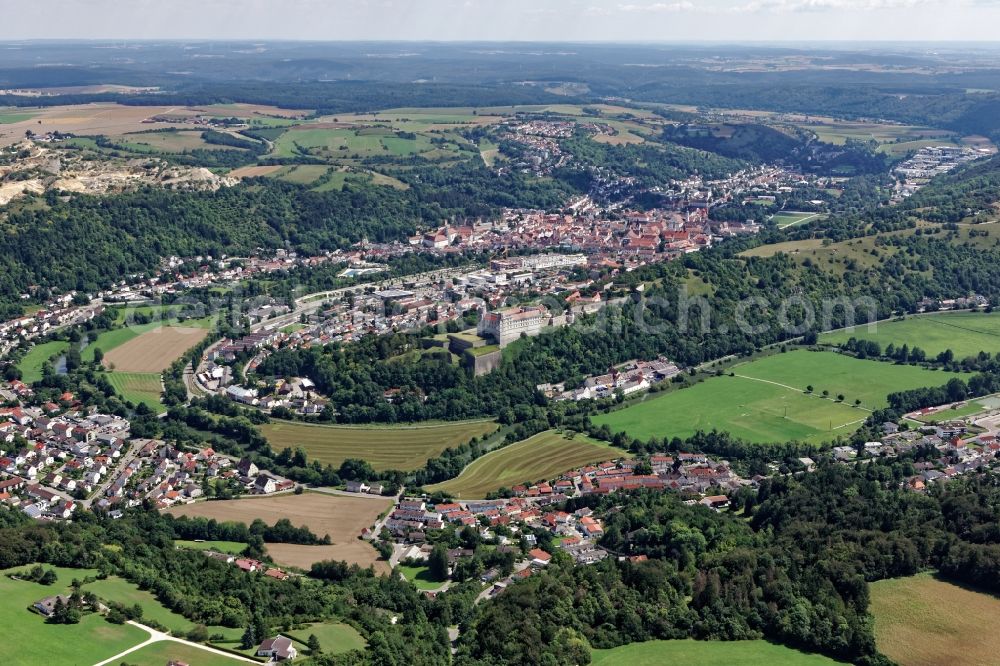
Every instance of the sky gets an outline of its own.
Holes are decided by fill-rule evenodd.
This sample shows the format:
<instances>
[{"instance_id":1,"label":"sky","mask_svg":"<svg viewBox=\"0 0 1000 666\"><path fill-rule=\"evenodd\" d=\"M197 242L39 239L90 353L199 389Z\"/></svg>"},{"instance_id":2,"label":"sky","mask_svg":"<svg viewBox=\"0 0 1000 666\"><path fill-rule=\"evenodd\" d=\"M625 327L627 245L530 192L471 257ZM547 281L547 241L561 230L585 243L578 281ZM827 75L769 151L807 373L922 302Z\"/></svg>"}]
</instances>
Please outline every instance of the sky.
<instances>
[{"instance_id":1,"label":"sky","mask_svg":"<svg viewBox=\"0 0 1000 666\"><path fill-rule=\"evenodd\" d=\"M825 40L994 41L1000 38L1000 0L31 0L0 0L4 19L0 24L0 39L233 39L507 41L798 41Z\"/></svg>"}]
</instances>

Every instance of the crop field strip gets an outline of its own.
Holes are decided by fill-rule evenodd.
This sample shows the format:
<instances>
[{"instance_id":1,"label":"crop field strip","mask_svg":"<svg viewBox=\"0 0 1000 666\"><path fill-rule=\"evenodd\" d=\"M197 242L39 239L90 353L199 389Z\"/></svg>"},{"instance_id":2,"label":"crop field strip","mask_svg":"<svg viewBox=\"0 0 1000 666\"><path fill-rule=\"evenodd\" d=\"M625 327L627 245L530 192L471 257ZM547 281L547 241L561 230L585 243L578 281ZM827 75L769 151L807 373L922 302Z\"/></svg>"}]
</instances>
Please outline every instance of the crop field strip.
<instances>
[{"instance_id":1,"label":"crop field strip","mask_svg":"<svg viewBox=\"0 0 1000 666\"><path fill-rule=\"evenodd\" d=\"M377 470L393 469L410 470L423 466L428 459L441 453L444 449L466 443L474 436L479 437L494 432L498 426L492 421L481 420L428 425L372 427L358 426L329 426L276 421L259 428L276 451L286 447L294 449L300 446L305 449L309 459L338 467L346 458L360 458L366 460Z\"/></svg>"},{"instance_id":2,"label":"crop field strip","mask_svg":"<svg viewBox=\"0 0 1000 666\"><path fill-rule=\"evenodd\" d=\"M554 431L547 431L491 452L479 458L466 467L458 477L427 487L430 492L442 491L464 499L479 499L500 488L549 479L580 466L624 456L626 452L581 435L569 439Z\"/></svg>"},{"instance_id":3,"label":"crop field strip","mask_svg":"<svg viewBox=\"0 0 1000 666\"><path fill-rule=\"evenodd\" d=\"M150 407L155 413L162 413L166 411L165 406L161 404L160 399L163 390L161 374L157 373L139 373L119 372L115 371L104 374L120 397L136 404L143 403Z\"/></svg>"}]
</instances>

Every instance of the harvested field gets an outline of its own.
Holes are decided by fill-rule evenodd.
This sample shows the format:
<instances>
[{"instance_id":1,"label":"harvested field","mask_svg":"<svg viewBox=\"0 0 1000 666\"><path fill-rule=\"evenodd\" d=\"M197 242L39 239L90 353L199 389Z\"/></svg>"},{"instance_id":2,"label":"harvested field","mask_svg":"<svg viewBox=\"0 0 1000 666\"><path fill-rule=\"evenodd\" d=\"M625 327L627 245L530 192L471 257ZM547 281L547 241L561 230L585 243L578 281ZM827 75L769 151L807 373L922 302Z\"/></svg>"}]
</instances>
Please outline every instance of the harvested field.
<instances>
[{"instance_id":1,"label":"harvested field","mask_svg":"<svg viewBox=\"0 0 1000 666\"><path fill-rule=\"evenodd\" d=\"M111 103L88 104L18 109L17 114L30 115L30 118L14 119L15 122L0 124L0 146L9 145L23 140L26 128L40 134L56 131L71 133L77 135L106 135L110 137L119 137L125 134L147 130L169 128L192 128L183 119L200 115L245 117L249 119L271 117L299 117L307 113L300 110L289 110L257 105L223 105L196 107L174 106L128 106ZM142 122L155 117L169 117L169 122Z\"/></svg>"},{"instance_id":2,"label":"harvested field","mask_svg":"<svg viewBox=\"0 0 1000 666\"><path fill-rule=\"evenodd\" d=\"M482 436L497 430L495 422L482 420L431 425L376 427L328 426L276 421L260 427L262 432L275 449L303 447L309 459L338 467L346 458L360 458L366 460L377 470L393 469L412 470L424 465L428 459L441 453L444 449L467 442L474 436Z\"/></svg>"},{"instance_id":3,"label":"harvested field","mask_svg":"<svg viewBox=\"0 0 1000 666\"><path fill-rule=\"evenodd\" d=\"M116 347L106 353L104 364L109 367L113 366L118 372L135 373L159 373L166 369L189 349L197 344L207 336L208 330L204 328L169 326L155 329L144 333Z\"/></svg>"},{"instance_id":4,"label":"harvested field","mask_svg":"<svg viewBox=\"0 0 1000 666\"><path fill-rule=\"evenodd\" d=\"M279 564L307 569L314 563L325 560L341 560L365 567L373 565L378 573L386 573L390 570L384 561L377 561L377 554L373 547L358 538L364 528L372 526L378 517L392 505L392 498L366 497L351 497L310 492L299 495L287 495L226 501L201 502L167 509L170 514L211 518L220 521L234 521L248 524L258 517L270 525L282 518L288 518L297 526L308 526L317 536L330 535L334 545L312 546L292 544L267 544L267 552Z\"/></svg>"},{"instance_id":5,"label":"harvested field","mask_svg":"<svg viewBox=\"0 0 1000 666\"><path fill-rule=\"evenodd\" d=\"M1000 616L1000 598L938 579L929 573L911 577L879 581L871 584L871 603L869 609L874 619L876 645L879 651L903 666L929 666L940 664L963 666L997 663L997 655L1000 650L1000 636L989 631L983 631L980 620Z\"/></svg>"},{"instance_id":6,"label":"harvested field","mask_svg":"<svg viewBox=\"0 0 1000 666\"><path fill-rule=\"evenodd\" d=\"M265 166L245 166L232 171L227 175L237 178L247 178L268 176L283 168L278 165L267 165Z\"/></svg>"}]
</instances>

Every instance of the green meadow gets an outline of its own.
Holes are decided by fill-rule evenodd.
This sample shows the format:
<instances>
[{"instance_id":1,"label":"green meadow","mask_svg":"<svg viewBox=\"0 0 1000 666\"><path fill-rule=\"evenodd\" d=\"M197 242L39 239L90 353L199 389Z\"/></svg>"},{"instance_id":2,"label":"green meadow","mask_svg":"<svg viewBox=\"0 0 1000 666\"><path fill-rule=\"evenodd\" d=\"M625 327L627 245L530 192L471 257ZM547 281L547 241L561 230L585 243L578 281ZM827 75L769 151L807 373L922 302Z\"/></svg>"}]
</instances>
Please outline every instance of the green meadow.
<instances>
[{"instance_id":1,"label":"green meadow","mask_svg":"<svg viewBox=\"0 0 1000 666\"><path fill-rule=\"evenodd\" d=\"M613 432L624 431L636 438L663 437L688 437L699 431L720 430L749 441L763 443L796 440L819 443L853 433L871 410L886 406L886 395L896 391L940 385L957 375L910 366L855 359L838 353L799 350L764 358L729 368L734 376L712 377L691 387L660 395L652 395L633 405L591 419L597 426L607 424ZM840 393L845 397L843 402L835 400ZM860 408L854 406L855 399L861 401Z\"/></svg>"}]
</instances>

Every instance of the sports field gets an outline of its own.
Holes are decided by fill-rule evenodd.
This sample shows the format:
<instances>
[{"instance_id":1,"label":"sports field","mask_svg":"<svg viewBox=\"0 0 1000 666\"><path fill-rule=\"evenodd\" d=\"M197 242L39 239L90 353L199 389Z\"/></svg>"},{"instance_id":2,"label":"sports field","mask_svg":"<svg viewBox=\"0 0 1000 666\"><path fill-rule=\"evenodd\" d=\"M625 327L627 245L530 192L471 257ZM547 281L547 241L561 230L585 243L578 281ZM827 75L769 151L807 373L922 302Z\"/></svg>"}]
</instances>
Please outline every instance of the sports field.
<instances>
[{"instance_id":1,"label":"sports field","mask_svg":"<svg viewBox=\"0 0 1000 666\"><path fill-rule=\"evenodd\" d=\"M159 373L166 369L189 349L201 342L208 334L208 329L203 327L161 326L143 333L105 352L104 363L106 367L114 367L117 371L133 373Z\"/></svg>"},{"instance_id":2,"label":"sports field","mask_svg":"<svg viewBox=\"0 0 1000 666\"><path fill-rule=\"evenodd\" d=\"M334 544L314 546L278 543L267 543L267 552L278 564L308 569L313 563L325 560L342 560L365 567L375 565L378 572L389 572L385 561L376 562L377 554L373 547L358 538L364 528L372 526L377 518L392 505L392 499L368 496L351 497L308 492L301 495L286 495L225 501L204 502L172 507L166 511L171 514L211 518L220 521L234 521L249 524L257 517L271 525L281 518L288 518L297 526L306 525L318 536L329 535Z\"/></svg>"},{"instance_id":3,"label":"sports field","mask_svg":"<svg viewBox=\"0 0 1000 666\"><path fill-rule=\"evenodd\" d=\"M26 581L12 580L5 575L12 570L0 571L0 624L4 627L11 645L18 645L17 650L8 650L4 658L5 663L23 665L44 664L48 666L78 666L82 663L97 663L144 641L149 636L146 632L134 626L109 624L102 616L90 613L84 615L79 624L71 625L48 624L42 616L28 609L37 601L56 594L69 594L70 581L96 575L96 570L69 569L45 565L57 571L58 580L55 584L48 586Z\"/></svg>"},{"instance_id":4,"label":"sports field","mask_svg":"<svg viewBox=\"0 0 1000 666\"><path fill-rule=\"evenodd\" d=\"M783 211L773 215L771 219L775 223L778 228L785 228L802 223L812 221L824 216L824 213L806 212Z\"/></svg>"},{"instance_id":5,"label":"sports field","mask_svg":"<svg viewBox=\"0 0 1000 666\"><path fill-rule=\"evenodd\" d=\"M871 584L871 603L869 609L873 617L877 649L901 666L930 666L940 664L955 666L969 666L981 664L995 664L1000 653L1000 633L984 629L982 622L988 618L1000 618L1000 598L937 579L932 574L921 574L913 577L880 581Z\"/></svg>"},{"instance_id":6,"label":"sports field","mask_svg":"<svg viewBox=\"0 0 1000 666\"><path fill-rule=\"evenodd\" d=\"M22 381L29 384L38 381L42 378L42 367L44 363L66 351L71 343L64 341L52 341L33 346L16 366L22 373Z\"/></svg>"},{"instance_id":7,"label":"sports field","mask_svg":"<svg viewBox=\"0 0 1000 666\"><path fill-rule=\"evenodd\" d=\"M624 431L636 438L663 437L688 437L699 431L725 431L745 440L762 443L795 440L817 443L828 441L839 435L848 436L856 430L872 410L886 406L885 398L891 392L928 386L938 386L959 375L874 361L860 360L832 352L813 352L798 350L731 367L734 376L713 377L689 388L647 398L629 407L592 418L596 426L607 424L613 432ZM842 404L834 399L840 394L845 395ZM852 406L860 398L861 410ZM823 398L823 391L828 391L830 398ZM813 393L804 392L812 384Z\"/></svg>"},{"instance_id":8,"label":"sports field","mask_svg":"<svg viewBox=\"0 0 1000 666\"><path fill-rule=\"evenodd\" d=\"M166 408L160 401L162 393L162 382L160 373L132 373L115 371L104 374L120 397L135 404L144 403L157 413L165 412Z\"/></svg>"},{"instance_id":9,"label":"sports field","mask_svg":"<svg viewBox=\"0 0 1000 666\"><path fill-rule=\"evenodd\" d=\"M839 331L821 335L820 342L828 344L843 344L852 337L877 342L884 348L891 343L898 347L905 343L910 347L918 346L930 355L935 355L950 348L958 359L976 355L982 350L993 354L1000 352L1000 312L987 313L975 312L952 312L912 316L900 321L894 321L877 324L876 330L870 332L867 326L858 327L853 331Z\"/></svg>"},{"instance_id":10,"label":"sports field","mask_svg":"<svg viewBox=\"0 0 1000 666\"><path fill-rule=\"evenodd\" d=\"M303 447L309 459L338 467L346 458L360 458L366 460L377 470L393 469L412 470L423 466L429 458L439 455L444 449L465 443L475 436L482 436L495 431L497 426L495 422L479 420L431 425L376 427L328 426L278 421L261 426L261 430L274 449Z\"/></svg>"},{"instance_id":11,"label":"sports field","mask_svg":"<svg viewBox=\"0 0 1000 666\"><path fill-rule=\"evenodd\" d=\"M825 656L801 652L791 648L761 640L727 641L662 640L623 645L617 648L592 651L592 666L618 666L622 664L633 666L716 666L720 664L730 664L742 666L816 666L839 663Z\"/></svg>"},{"instance_id":12,"label":"sports field","mask_svg":"<svg viewBox=\"0 0 1000 666\"><path fill-rule=\"evenodd\" d=\"M169 663L185 663L194 666L238 666L247 662L234 657L230 657L198 648L193 646L173 641L157 641L126 655L121 659L121 663L131 666L162 666Z\"/></svg>"},{"instance_id":13,"label":"sports field","mask_svg":"<svg viewBox=\"0 0 1000 666\"><path fill-rule=\"evenodd\" d=\"M442 491L459 498L475 499L485 497L489 492L523 483L530 483L553 478L576 467L612 459L626 455L624 451L578 434L571 440L556 431L547 431L484 455L468 465L458 477L426 488L429 492Z\"/></svg>"}]
</instances>

